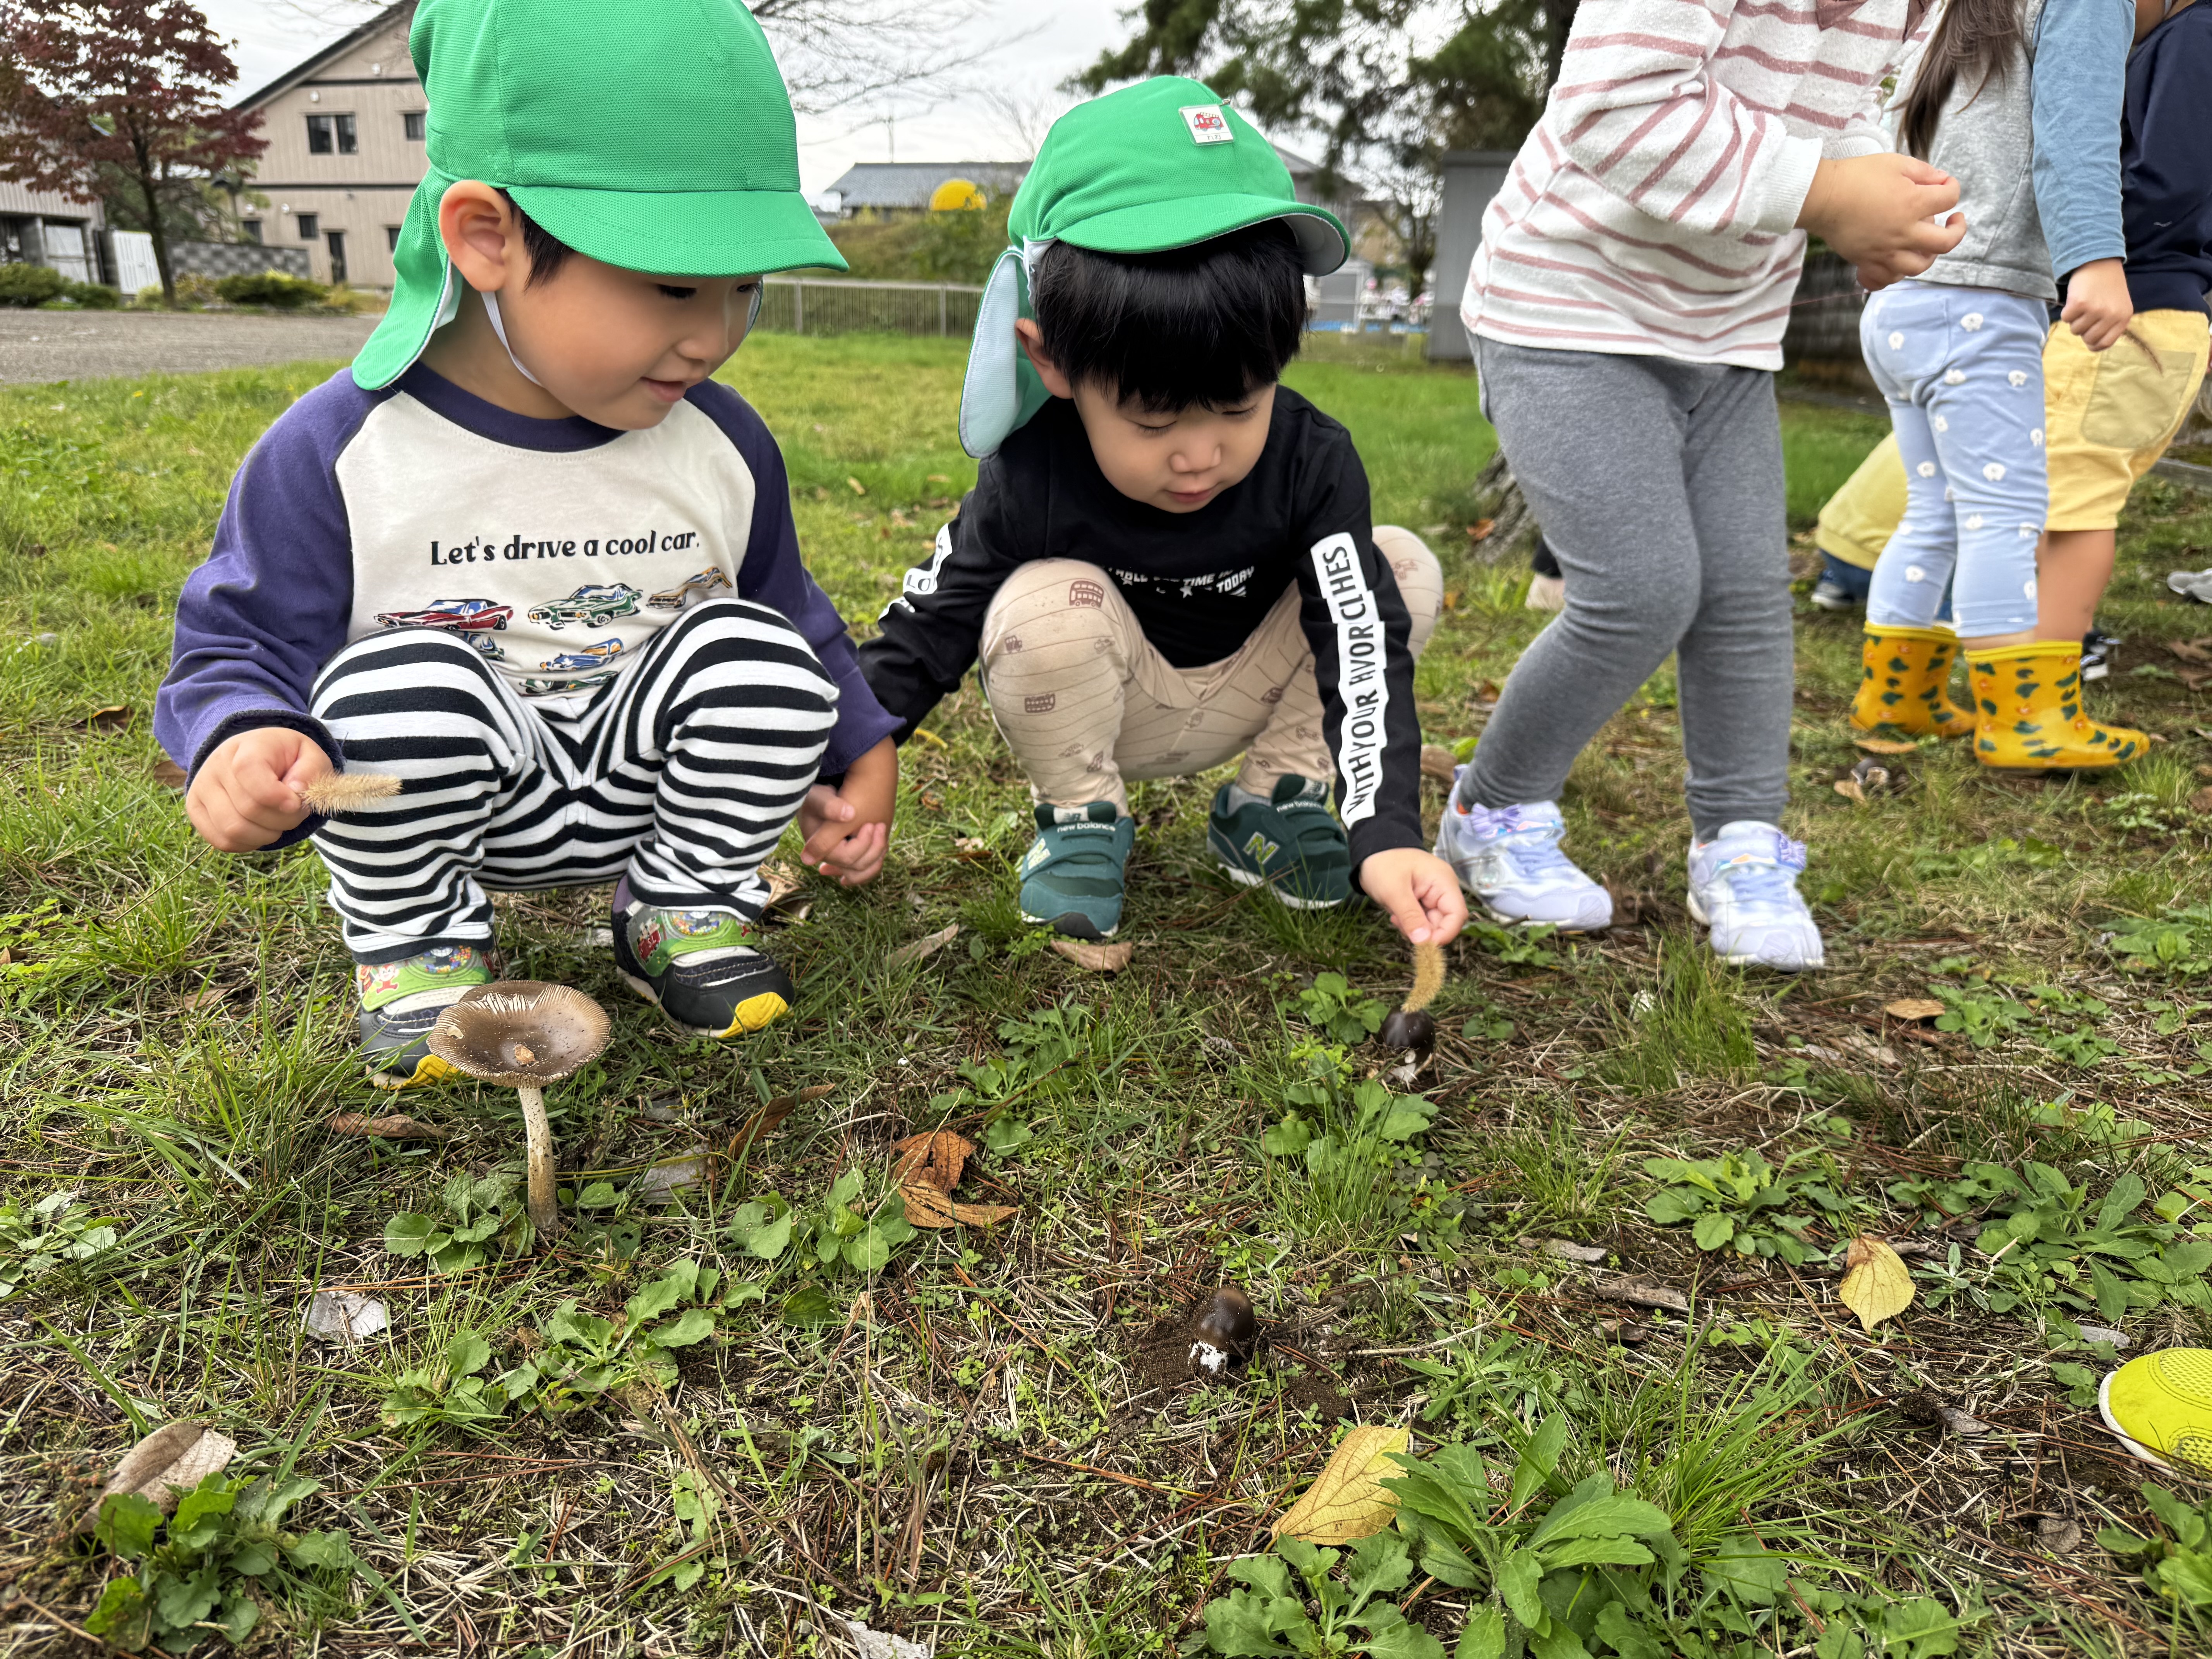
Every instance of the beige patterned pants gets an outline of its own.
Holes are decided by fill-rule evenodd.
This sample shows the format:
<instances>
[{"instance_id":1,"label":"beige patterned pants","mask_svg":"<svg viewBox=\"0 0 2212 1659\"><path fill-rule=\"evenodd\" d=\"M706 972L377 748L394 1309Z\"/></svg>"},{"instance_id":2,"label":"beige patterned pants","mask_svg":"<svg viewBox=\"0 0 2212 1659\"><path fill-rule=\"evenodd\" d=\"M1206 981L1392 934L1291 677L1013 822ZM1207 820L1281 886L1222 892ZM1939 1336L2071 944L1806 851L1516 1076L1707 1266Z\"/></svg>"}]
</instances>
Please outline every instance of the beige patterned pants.
<instances>
[{"instance_id":1,"label":"beige patterned pants","mask_svg":"<svg viewBox=\"0 0 2212 1659\"><path fill-rule=\"evenodd\" d=\"M1199 668L1176 669L1152 646L1115 585L1098 566L1055 558L1024 564L1000 587L987 611L981 650L983 676L994 720L1030 778L1036 801L1066 806L1105 799L1127 811L1125 780L1187 775L1244 755L1237 783L1263 798L1285 773L1326 781L1334 778L1311 651L1300 623L1300 595L1293 584L1233 655ZM1392 568L1410 617L1410 647L1417 659L1433 632L1443 605L1443 578L1438 561L1416 535L1396 526L1376 526L1374 544Z\"/></svg>"}]
</instances>

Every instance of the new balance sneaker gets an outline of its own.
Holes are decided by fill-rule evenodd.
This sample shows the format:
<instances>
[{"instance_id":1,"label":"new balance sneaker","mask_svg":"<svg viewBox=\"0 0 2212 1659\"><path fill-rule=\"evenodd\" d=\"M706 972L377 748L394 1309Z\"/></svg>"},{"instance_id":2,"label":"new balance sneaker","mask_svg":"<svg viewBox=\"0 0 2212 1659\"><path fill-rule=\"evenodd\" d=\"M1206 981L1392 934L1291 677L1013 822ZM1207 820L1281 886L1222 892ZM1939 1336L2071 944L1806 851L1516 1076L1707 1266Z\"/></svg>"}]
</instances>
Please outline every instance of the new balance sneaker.
<instances>
[{"instance_id":1,"label":"new balance sneaker","mask_svg":"<svg viewBox=\"0 0 2212 1659\"><path fill-rule=\"evenodd\" d=\"M1500 922L1549 924L1570 933L1601 930L1612 925L1612 899L1607 890L1591 879L1558 849L1565 823L1554 802L1542 801L1493 809L1461 805L1457 781L1439 828L1436 854L1452 865L1464 887Z\"/></svg>"},{"instance_id":2,"label":"new balance sneaker","mask_svg":"<svg viewBox=\"0 0 2212 1659\"><path fill-rule=\"evenodd\" d=\"M1108 939L1116 931L1121 916L1127 861L1133 845L1134 822L1109 800L1095 800L1077 807L1038 804L1034 810L1038 835L1021 862L1020 908L1024 921L1047 925L1064 934L1089 940Z\"/></svg>"},{"instance_id":3,"label":"new balance sneaker","mask_svg":"<svg viewBox=\"0 0 2212 1659\"><path fill-rule=\"evenodd\" d=\"M400 960L356 965L356 983L361 1002L358 1021L361 1048L376 1086L401 1090L433 1082L453 1073L453 1068L428 1051L426 1039L446 1010L471 988L491 982L494 975L482 951L466 945L441 945Z\"/></svg>"},{"instance_id":4,"label":"new balance sneaker","mask_svg":"<svg viewBox=\"0 0 2212 1659\"><path fill-rule=\"evenodd\" d=\"M1688 907L1695 921L1710 927L1711 948L1727 963L1796 972L1824 965L1822 937L1795 883L1806 864L1806 848L1771 824L1753 820L1727 823L1711 841L1690 846Z\"/></svg>"},{"instance_id":5,"label":"new balance sneaker","mask_svg":"<svg viewBox=\"0 0 2212 1659\"><path fill-rule=\"evenodd\" d=\"M2122 637L2112 635L2094 626L2083 635L2081 678L2084 683L2107 678L2117 660L2118 648L2125 642Z\"/></svg>"},{"instance_id":6,"label":"new balance sneaker","mask_svg":"<svg viewBox=\"0 0 2212 1659\"><path fill-rule=\"evenodd\" d=\"M1299 909L1331 908L1352 896L1348 838L1329 807L1327 784L1287 773L1278 779L1267 802L1247 794L1243 805L1233 803L1234 786L1225 785L1215 794L1209 817L1207 843L1224 872L1238 884L1265 887L1285 905Z\"/></svg>"},{"instance_id":7,"label":"new balance sneaker","mask_svg":"<svg viewBox=\"0 0 2212 1659\"><path fill-rule=\"evenodd\" d=\"M2197 1473L2212 1473L2212 1352L2203 1348L2170 1348L2140 1355L2105 1376L2100 1387L2099 1408L2104 1423L2131 1454L2144 1462L2169 1469L2177 1462L2192 1465Z\"/></svg>"},{"instance_id":8,"label":"new balance sneaker","mask_svg":"<svg viewBox=\"0 0 2212 1659\"><path fill-rule=\"evenodd\" d=\"M723 1039L763 1029L788 1011L796 992L784 970L760 949L761 930L737 909L720 907L656 908L630 899L626 880L617 890L611 927L617 969L635 992L659 1006L672 1023L695 1034Z\"/></svg>"}]
</instances>

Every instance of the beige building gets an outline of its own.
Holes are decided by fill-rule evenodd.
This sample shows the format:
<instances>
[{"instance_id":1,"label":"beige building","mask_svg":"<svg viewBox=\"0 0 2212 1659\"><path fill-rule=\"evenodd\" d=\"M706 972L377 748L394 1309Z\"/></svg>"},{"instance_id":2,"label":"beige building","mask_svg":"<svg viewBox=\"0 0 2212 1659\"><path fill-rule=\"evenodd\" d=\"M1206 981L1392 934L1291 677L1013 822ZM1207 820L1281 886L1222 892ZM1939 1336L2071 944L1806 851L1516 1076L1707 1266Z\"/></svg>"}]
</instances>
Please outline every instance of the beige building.
<instances>
[{"instance_id":1,"label":"beige building","mask_svg":"<svg viewBox=\"0 0 2212 1659\"><path fill-rule=\"evenodd\" d=\"M241 222L246 240L306 251L316 280L388 291L394 279L392 253L410 201L427 167L425 131L427 104L406 46L415 0L403 0L236 106L261 112L268 146L247 185L268 201L266 208L240 205Z\"/></svg>"}]
</instances>

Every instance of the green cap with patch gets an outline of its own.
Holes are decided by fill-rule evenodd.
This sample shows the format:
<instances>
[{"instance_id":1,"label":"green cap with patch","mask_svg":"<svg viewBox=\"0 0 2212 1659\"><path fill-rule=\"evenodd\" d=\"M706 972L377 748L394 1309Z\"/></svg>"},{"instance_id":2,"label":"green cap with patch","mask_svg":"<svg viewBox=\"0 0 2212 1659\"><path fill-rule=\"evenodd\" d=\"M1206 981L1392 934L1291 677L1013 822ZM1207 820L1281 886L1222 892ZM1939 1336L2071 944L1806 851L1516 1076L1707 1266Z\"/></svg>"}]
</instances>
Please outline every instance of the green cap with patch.
<instances>
[{"instance_id":1,"label":"green cap with patch","mask_svg":"<svg viewBox=\"0 0 2212 1659\"><path fill-rule=\"evenodd\" d=\"M1328 210L1297 201L1291 176L1273 147L1246 119L1200 82L1183 77L1160 76L1080 105L1054 122L1016 198L1009 219L1010 246L994 267L981 300L963 386L959 423L963 447L972 457L987 457L1040 409L1048 396L1019 347L1014 324L1031 315L1028 279L1039 254L1057 241L1104 253L1145 254L1186 246L1268 220L1283 220L1297 237L1309 275L1323 276L1341 265L1349 249L1346 228Z\"/></svg>"},{"instance_id":2,"label":"green cap with patch","mask_svg":"<svg viewBox=\"0 0 2212 1659\"><path fill-rule=\"evenodd\" d=\"M411 202L393 255L397 277L389 310L352 365L356 383L372 390L392 383L416 360L434 329L454 315L459 289L437 228L440 202L456 179L475 179L502 188L538 224L576 252L627 270L691 276L746 275L809 266L846 267L800 192L793 111L762 28L738 0L424 0L413 22L409 48L426 93L428 170Z\"/></svg>"}]
</instances>

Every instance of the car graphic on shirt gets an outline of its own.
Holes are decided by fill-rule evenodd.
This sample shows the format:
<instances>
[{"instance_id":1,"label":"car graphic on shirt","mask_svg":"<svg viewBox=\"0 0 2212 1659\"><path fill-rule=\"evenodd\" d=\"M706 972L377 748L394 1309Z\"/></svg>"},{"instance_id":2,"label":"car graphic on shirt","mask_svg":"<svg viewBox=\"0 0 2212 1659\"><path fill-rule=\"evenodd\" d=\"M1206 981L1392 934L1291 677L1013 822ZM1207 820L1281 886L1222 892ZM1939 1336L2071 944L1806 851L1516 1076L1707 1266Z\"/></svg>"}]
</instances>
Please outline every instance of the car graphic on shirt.
<instances>
[{"instance_id":1,"label":"car graphic on shirt","mask_svg":"<svg viewBox=\"0 0 2212 1659\"><path fill-rule=\"evenodd\" d=\"M564 598L550 600L527 611L527 619L556 629L571 622L583 622L593 628L603 628L614 617L637 615L642 596L640 591L624 583L583 585Z\"/></svg>"},{"instance_id":2,"label":"car graphic on shirt","mask_svg":"<svg viewBox=\"0 0 2212 1659\"><path fill-rule=\"evenodd\" d=\"M645 602L649 608L679 611L694 594L702 599L712 597L716 591L731 588L732 585L725 573L718 567L709 567L696 573L675 587L653 595Z\"/></svg>"},{"instance_id":3,"label":"car graphic on shirt","mask_svg":"<svg viewBox=\"0 0 2212 1659\"><path fill-rule=\"evenodd\" d=\"M604 667L624 650L623 641L619 637L610 637L582 647L578 652L561 653L541 662L540 668L555 673L587 672Z\"/></svg>"},{"instance_id":4,"label":"car graphic on shirt","mask_svg":"<svg viewBox=\"0 0 2212 1659\"><path fill-rule=\"evenodd\" d=\"M375 622L391 628L412 627L440 628L466 633L489 629L505 629L513 614L513 607L489 599L476 598L434 601L425 609L377 614Z\"/></svg>"}]
</instances>

